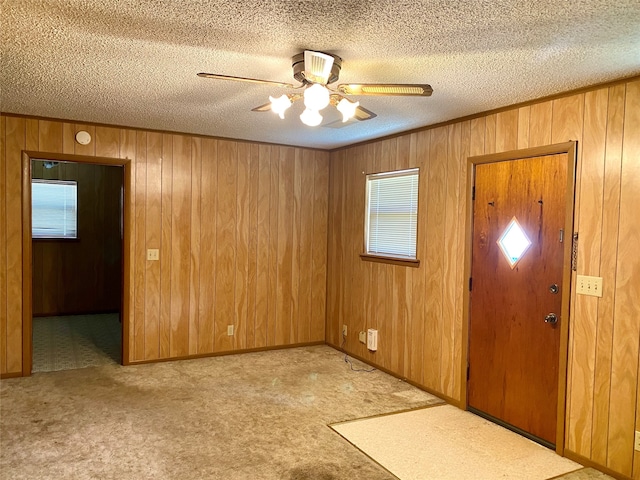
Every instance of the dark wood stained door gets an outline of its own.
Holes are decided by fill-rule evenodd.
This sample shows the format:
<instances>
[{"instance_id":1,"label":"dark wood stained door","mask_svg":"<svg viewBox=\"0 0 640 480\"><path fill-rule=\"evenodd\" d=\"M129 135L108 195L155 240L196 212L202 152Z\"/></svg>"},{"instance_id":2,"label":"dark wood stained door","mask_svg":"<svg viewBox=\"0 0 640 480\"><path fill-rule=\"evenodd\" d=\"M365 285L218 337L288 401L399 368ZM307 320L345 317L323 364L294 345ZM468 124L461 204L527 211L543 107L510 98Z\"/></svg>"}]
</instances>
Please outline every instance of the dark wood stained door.
<instances>
[{"instance_id":1,"label":"dark wood stained door","mask_svg":"<svg viewBox=\"0 0 640 480\"><path fill-rule=\"evenodd\" d=\"M562 232L565 223L567 178L567 154L561 154L477 165L475 176L475 194L473 222L471 312L470 325L468 398L469 406L551 445L556 443L560 325L565 319L560 318L563 287L563 242L570 241L571 234ZM497 242L515 218L531 244L513 266ZM551 313L557 314L557 324L544 319Z\"/></svg>"}]
</instances>

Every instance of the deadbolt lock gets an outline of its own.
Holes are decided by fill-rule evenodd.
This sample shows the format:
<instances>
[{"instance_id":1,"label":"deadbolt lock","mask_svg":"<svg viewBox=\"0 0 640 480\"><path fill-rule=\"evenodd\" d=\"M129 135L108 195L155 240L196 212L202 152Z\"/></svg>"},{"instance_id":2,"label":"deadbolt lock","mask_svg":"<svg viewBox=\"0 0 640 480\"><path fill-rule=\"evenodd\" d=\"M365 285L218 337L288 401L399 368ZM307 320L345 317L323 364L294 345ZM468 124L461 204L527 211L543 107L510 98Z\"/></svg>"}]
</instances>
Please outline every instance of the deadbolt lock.
<instances>
[{"instance_id":1,"label":"deadbolt lock","mask_svg":"<svg viewBox=\"0 0 640 480\"><path fill-rule=\"evenodd\" d=\"M555 284L553 284L549 286L549 290L552 294L556 294L559 292L559 288L557 284L553 283Z\"/></svg>"}]
</instances>

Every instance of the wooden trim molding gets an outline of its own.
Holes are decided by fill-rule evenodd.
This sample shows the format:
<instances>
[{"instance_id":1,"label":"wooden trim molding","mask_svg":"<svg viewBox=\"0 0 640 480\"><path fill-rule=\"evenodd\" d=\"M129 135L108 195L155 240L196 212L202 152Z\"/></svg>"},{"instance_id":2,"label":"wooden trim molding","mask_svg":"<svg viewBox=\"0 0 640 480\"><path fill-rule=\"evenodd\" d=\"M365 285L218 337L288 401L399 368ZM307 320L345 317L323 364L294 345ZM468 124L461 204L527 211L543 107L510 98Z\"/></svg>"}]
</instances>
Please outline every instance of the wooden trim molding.
<instances>
[{"instance_id":1,"label":"wooden trim molding","mask_svg":"<svg viewBox=\"0 0 640 480\"><path fill-rule=\"evenodd\" d=\"M570 141L551 145L478 156L468 157L467 198L465 228L466 235L465 256L465 281L471 277L473 208L473 185L475 174L475 167L480 164L559 154L567 154L568 167L566 193L566 199L565 232L573 232L574 216L576 167L577 163L577 141ZM562 298L561 318L568 319L560 324L560 338L557 421L556 430L556 452L560 455L564 455L566 403L569 333L569 311L571 295L571 259L572 241L566 241L564 247L563 284L570 287L563 289ZM460 366L461 390L461 396L464 408L468 408L467 382L469 339L470 305L470 294L467 288L464 300L463 313L462 362Z\"/></svg>"},{"instance_id":2,"label":"wooden trim molding","mask_svg":"<svg viewBox=\"0 0 640 480\"><path fill-rule=\"evenodd\" d=\"M315 341L313 342L307 342L284 345L278 345L252 348L237 350L233 350L191 355L158 359L137 361L128 362L126 365L136 365L158 363L169 362L181 360L192 360L202 358L206 358L241 354L263 352L277 350L282 350L294 348L315 346L328 344L324 341Z\"/></svg>"},{"instance_id":3,"label":"wooden trim molding","mask_svg":"<svg viewBox=\"0 0 640 480\"><path fill-rule=\"evenodd\" d=\"M376 255L361 253L360 258L365 261L369 261L373 262L390 264L394 265L411 267L415 268L419 267L420 260L416 259L406 259L398 257Z\"/></svg>"},{"instance_id":4,"label":"wooden trim molding","mask_svg":"<svg viewBox=\"0 0 640 480\"><path fill-rule=\"evenodd\" d=\"M632 480L632 478L619 473L612 470L606 467L594 462L589 459L578 454L570 450L565 449L563 456L584 466L595 469L618 480Z\"/></svg>"},{"instance_id":5,"label":"wooden trim molding","mask_svg":"<svg viewBox=\"0 0 640 480\"><path fill-rule=\"evenodd\" d=\"M131 240L132 223L131 174L131 160L126 159L99 157L87 157L75 155L28 151L22 151L22 244L23 252L22 275L23 281L22 310L23 314L22 323L22 376L30 376L32 368L32 275L31 200L31 168L32 160L47 159L47 160L117 166L123 166L124 172L123 189L124 193L123 218L124 232L123 230L122 309L121 315L122 323L122 359L123 365L129 365L129 326L131 261L129 248Z\"/></svg>"}]
</instances>

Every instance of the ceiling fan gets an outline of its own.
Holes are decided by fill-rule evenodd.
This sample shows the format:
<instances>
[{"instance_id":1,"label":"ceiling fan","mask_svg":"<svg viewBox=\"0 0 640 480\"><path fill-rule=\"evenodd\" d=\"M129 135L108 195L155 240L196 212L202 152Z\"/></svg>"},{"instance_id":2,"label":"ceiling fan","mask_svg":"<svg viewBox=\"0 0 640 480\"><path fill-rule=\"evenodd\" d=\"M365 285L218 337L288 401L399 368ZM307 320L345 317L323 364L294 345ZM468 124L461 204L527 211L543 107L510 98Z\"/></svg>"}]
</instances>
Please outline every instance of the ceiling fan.
<instances>
[{"instance_id":1,"label":"ceiling fan","mask_svg":"<svg viewBox=\"0 0 640 480\"><path fill-rule=\"evenodd\" d=\"M430 96L433 91L429 84L340 84L334 88L328 86L338 80L343 60L339 56L321 52L307 50L292 57L293 76L301 85L266 80L199 72L198 77L271 85L294 90L294 92L285 94L279 97L269 97L270 102L252 109L252 111L262 112L271 110L283 118L285 112L294 102L303 99L306 107L300 118L303 123L310 126L317 126L323 121L320 111L329 105L336 107L343 117L343 123L352 118L362 121L372 119L378 115L345 97L350 96L366 95L381 96Z\"/></svg>"}]
</instances>

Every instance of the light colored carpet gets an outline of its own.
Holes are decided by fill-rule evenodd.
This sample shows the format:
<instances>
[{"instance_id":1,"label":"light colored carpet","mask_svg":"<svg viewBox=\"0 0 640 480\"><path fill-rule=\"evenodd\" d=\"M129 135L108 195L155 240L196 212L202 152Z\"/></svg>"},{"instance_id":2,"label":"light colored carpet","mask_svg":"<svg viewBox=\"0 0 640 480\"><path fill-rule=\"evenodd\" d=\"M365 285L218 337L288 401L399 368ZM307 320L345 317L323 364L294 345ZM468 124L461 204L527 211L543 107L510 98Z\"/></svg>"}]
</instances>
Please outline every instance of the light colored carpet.
<instances>
[{"instance_id":1,"label":"light colored carpet","mask_svg":"<svg viewBox=\"0 0 640 480\"><path fill-rule=\"evenodd\" d=\"M332 425L333 429L402 480L458 480L463 479L486 480L504 479L515 480L544 480L580 469L581 465L560 456L540 445L482 418L449 405L443 405L414 411Z\"/></svg>"},{"instance_id":2,"label":"light colored carpet","mask_svg":"<svg viewBox=\"0 0 640 480\"><path fill-rule=\"evenodd\" d=\"M77 315L71 316L37 317L33 318L33 359L32 372L43 372L75 369L101 365L121 363L121 325L118 314Z\"/></svg>"},{"instance_id":3,"label":"light colored carpet","mask_svg":"<svg viewBox=\"0 0 640 480\"><path fill-rule=\"evenodd\" d=\"M39 373L26 378L5 379L0 382L0 478L4 480L90 479L223 480L335 480L339 479L396 480L393 476L326 426L331 423L426 406L442 401L378 370L368 373L352 371L341 353L327 346L312 347L132 366L106 365L75 370ZM354 360L358 369L365 366Z\"/></svg>"}]
</instances>

